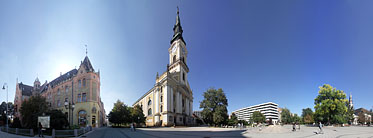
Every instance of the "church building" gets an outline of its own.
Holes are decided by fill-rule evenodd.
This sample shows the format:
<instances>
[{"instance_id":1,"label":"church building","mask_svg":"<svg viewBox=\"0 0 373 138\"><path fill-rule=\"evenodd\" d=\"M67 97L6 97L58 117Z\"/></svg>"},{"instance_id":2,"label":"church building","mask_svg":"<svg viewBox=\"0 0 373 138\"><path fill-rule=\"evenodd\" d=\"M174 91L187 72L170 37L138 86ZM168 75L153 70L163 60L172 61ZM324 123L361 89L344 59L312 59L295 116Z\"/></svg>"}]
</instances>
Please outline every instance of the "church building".
<instances>
[{"instance_id":1,"label":"church building","mask_svg":"<svg viewBox=\"0 0 373 138\"><path fill-rule=\"evenodd\" d=\"M182 125L184 126L193 125L195 121L192 116L193 112L193 94L191 90L190 86L188 82L188 75L189 69L187 63L187 57L188 53L187 49L186 44L182 36L183 31L180 22L179 14L179 10L177 10L176 22L173 28L174 34L171 40L171 44L168 50L169 54L169 63L167 66L167 70L161 74L157 74L154 87L147 92L134 103L133 106L139 105L142 109L146 118L146 126L165 126Z\"/></svg>"}]
</instances>

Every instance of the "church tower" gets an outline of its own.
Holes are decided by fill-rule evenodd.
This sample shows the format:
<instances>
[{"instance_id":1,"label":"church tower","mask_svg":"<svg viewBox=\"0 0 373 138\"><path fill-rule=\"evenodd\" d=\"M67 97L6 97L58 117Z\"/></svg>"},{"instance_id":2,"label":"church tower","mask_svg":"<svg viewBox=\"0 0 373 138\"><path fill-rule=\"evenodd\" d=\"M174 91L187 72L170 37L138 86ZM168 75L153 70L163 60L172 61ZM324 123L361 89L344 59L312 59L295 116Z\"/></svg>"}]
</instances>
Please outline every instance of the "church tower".
<instances>
[{"instance_id":1,"label":"church tower","mask_svg":"<svg viewBox=\"0 0 373 138\"><path fill-rule=\"evenodd\" d=\"M38 78L39 77L37 77L34 82L33 92L34 91L39 91L40 90L40 86L41 84Z\"/></svg>"},{"instance_id":2,"label":"church tower","mask_svg":"<svg viewBox=\"0 0 373 138\"><path fill-rule=\"evenodd\" d=\"M171 42L170 40L171 45L169 49L168 48L169 54L169 68L168 66L169 73L173 74L174 78L178 81L183 84L187 84L187 74L189 71L189 69L187 65L187 56L188 52L186 48L186 44L182 36L183 30L181 26L179 14L179 8L177 8L177 11L176 22L173 28L174 33Z\"/></svg>"},{"instance_id":3,"label":"church tower","mask_svg":"<svg viewBox=\"0 0 373 138\"><path fill-rule=\"evenodd\" d=\"M352 108L353 108L353 105L352 94L350 94L349 101L349 107Z\"/></svg>"}]
</instances>

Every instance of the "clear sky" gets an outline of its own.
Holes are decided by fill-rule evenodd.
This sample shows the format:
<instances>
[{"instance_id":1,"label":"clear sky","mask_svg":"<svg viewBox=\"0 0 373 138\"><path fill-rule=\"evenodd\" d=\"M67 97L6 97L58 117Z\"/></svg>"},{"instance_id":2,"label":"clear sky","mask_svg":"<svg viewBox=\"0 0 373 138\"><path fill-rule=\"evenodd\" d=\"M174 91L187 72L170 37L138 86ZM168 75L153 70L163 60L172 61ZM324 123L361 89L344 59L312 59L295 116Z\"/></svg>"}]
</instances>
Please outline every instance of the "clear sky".
<instances>
[{"instance_id":1,"label":"clear sky","mask_svg":"<svg viewBox=\"0 0 373 138\"><path fill-rule=\"evenodd\" d=\"M37 75L42 83L46 80L50 81L59 76L60 72L64 73L79 66L85 55L85 44L88 44L88 55L95 69L101 72L101 96L108 114L117 98L131 105L154 85L157 72L165 72L168 61L168 50L173 33L172 28L175 23L176 5L180 6L180 16L188 51L189 81L194 94L194 110L199 110L199 103L202 99L202 93L211 87L223 88L228 98L228 112L244 107L265 102L273 101L281 107L287 107L293 112L300 114L302 108L314 107L314 99L318 93L318 87L326 83L353 95L355 107L372 108L373 86L373 16L373 1L335 0L280 0L226 0L193 0L131 1L119 0L97 1L0 1L0 83L7 82L9 86L9 101L14 100L16 81L32 85ZM0 101L5 101L6 93L1 89Z\"/></svg>"}]
</instances>

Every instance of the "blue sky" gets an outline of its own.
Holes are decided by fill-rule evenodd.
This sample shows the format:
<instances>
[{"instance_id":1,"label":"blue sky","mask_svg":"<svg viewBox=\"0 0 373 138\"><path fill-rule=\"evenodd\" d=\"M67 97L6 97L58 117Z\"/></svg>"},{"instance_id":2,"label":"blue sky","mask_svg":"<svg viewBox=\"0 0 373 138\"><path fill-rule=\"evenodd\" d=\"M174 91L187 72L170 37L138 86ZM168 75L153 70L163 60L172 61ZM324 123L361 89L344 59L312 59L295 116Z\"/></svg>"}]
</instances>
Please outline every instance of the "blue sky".
<instances>
[{"instance_id":1,"label":"blue sky","mask_svg":"<svg viewBox=\"0 0 373 138\"><path fill-rule=\"evenodd\" d=\"M156 73L165 71L168 60L168 50L173 32L176 14L176 5L180 6L180 16L188 51L189 81L194 94L194 110L199 110L199 103L202 99L202 93L211 87L223 88L228 98L228 112L244 107L265 102L273 101L281 107L287 107L293 112L300 114L302 108L314 107L314 99L318 93L318 87L326 83L353 95L355 107L372 108L373 72L373 16L372 1L332 0L327 1L311 0L288 0L282 1L272 0L198 1L124 1L120 0L98 1L0 1L0 81L9 83L9 100L13 102L16 83L16 79L31 86L37 75L42 82L46 80L50 81L59 76L60 72L64 73L78 66L85 55L85 44L88 44L88 55L95 69L101 71L101 96L108 114L117 98L131 105L154 85ZM5 91L0 92L0 101L5 101Z\"/></svg>"}]
</instances>

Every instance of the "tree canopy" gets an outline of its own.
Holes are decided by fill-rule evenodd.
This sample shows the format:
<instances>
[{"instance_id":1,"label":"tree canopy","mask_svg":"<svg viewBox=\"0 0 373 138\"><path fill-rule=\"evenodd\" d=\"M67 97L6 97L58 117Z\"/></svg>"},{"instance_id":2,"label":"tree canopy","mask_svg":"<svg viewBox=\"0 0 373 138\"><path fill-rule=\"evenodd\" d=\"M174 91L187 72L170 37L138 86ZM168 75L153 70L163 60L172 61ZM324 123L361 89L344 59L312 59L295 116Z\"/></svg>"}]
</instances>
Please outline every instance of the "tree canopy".
<instances>
[{"instance_id":1,"label":"tree canopy","mask_svg":"<svg viewBox=\"0 0 373 138\"><path fill-rule=\"evenodd\" d=\"M289 124L293 122L292 119L291 114L289 109L285 108L283 108L281 114L281 122L285 124Z\"/></svg>"},{"instance_id":2,"label":"tree canopy","mask_svg":"<svg viewBox=\"0 0 373 138\"><path fill-rule=\"evenodd\" d=\"M117 100L117 101L114 105L113 109L110 112L108 116L110 122L117 126L124 124L128 124L133 122L140 123L144 123L146 118L144 115L142 110L140 106L130 107L129 107L119 100Z\"/></svg>"},{"instance_id":3,"label":"tree canopy","mask_svg":"<svg viewBox=\"0 0 373 138\"><path fill-rule=\"evenodd\" d=\"M313 116L314 114L311 108L305 108L307 109L302 109L302 119L305 124L310 124L314 123Z\"/></svg>"},{"instance_id":4,"label":"tree canopy","mask_svg":"<svg viewBox=\"0 0 373 138\"><path fill-rule=\"evenodd\" d=\"M348 101L346 98L346 94L341 90L337 90L337 89L328 84L324 84L321 88L320 86L319 94L315 99L315 104L314 109L315 107L314 119L315 121L320 122L331 124L339 124L346 123L348 119L347 113L347 109Z\"/></svg>"},{"instance_id":5,"label":"tree canopy","mask_svg":"<svg viewBox=\"0 0 373 138\"><path fill-rule=\"evenodd\" d=\"M237 116L233 113L232 112L230 119L228 121L228 125L231 126L235 125L239 122Z\"/></svg>"},{"instance_id":6,"label":"tree canopy","mask_svg":"<svg viewBox=\"0 0 373 138\"><path fill-rule=\"evenodd\" d=\"M31 96L28 100L23 101L20 111L22 119L22 123L25 128L31 128L36 129L37 127L38 116L42 116L45 115L50 116L50 127L56 129L62 129L67 127L68 125L67 117L65 115L62 111L54 109L53 110L49 109L48 104L45 97L43 97L39 95L33 95L35 96ZM13 125L18 126L16 123Z\"/></svg>"},{"instance_id":7,"label":"tree canopy","mask_svg":"<svg viewBox=\"0 0 373 138\"><path fill-rule=\"evenodd\" d=\"M266 120L265 116L260 112L258 111L254 111L252 114L251 118L252 122L259 123L264 123Z\"/></svg>"},{"instance_id":8,"label":"tree canopy","mask_svg":"<svg viewBox=\"0 0 373 138\"><path fill-rule=\"evenodd\" d=\"M200 102L200 108L202 108L203 109L201 114L203 119L204 119L205 123L212 125L217 125L226 124L228 119L228 110L227 112L228 101L223 90L223 89L220 88L217 90L213 88L210 88L203 94L204 98L204 100Z\"/></svg>"},{"instance_id":9,"label":"tree canopy","mask_svg":"<svg viewBox=\"0 0 373 138\"><path fill-rule=\"evenodd\" d=\"M48 112L48 103L46 102L46 98L39 95L34 95L36 96L32 96L27 100L23 101L22 105L20 109L21 117L22 119L22 123L25 128L31 128L35 129L37 128L38 116L42 116L43 114Z\"/></svg>"}]
</instances>

